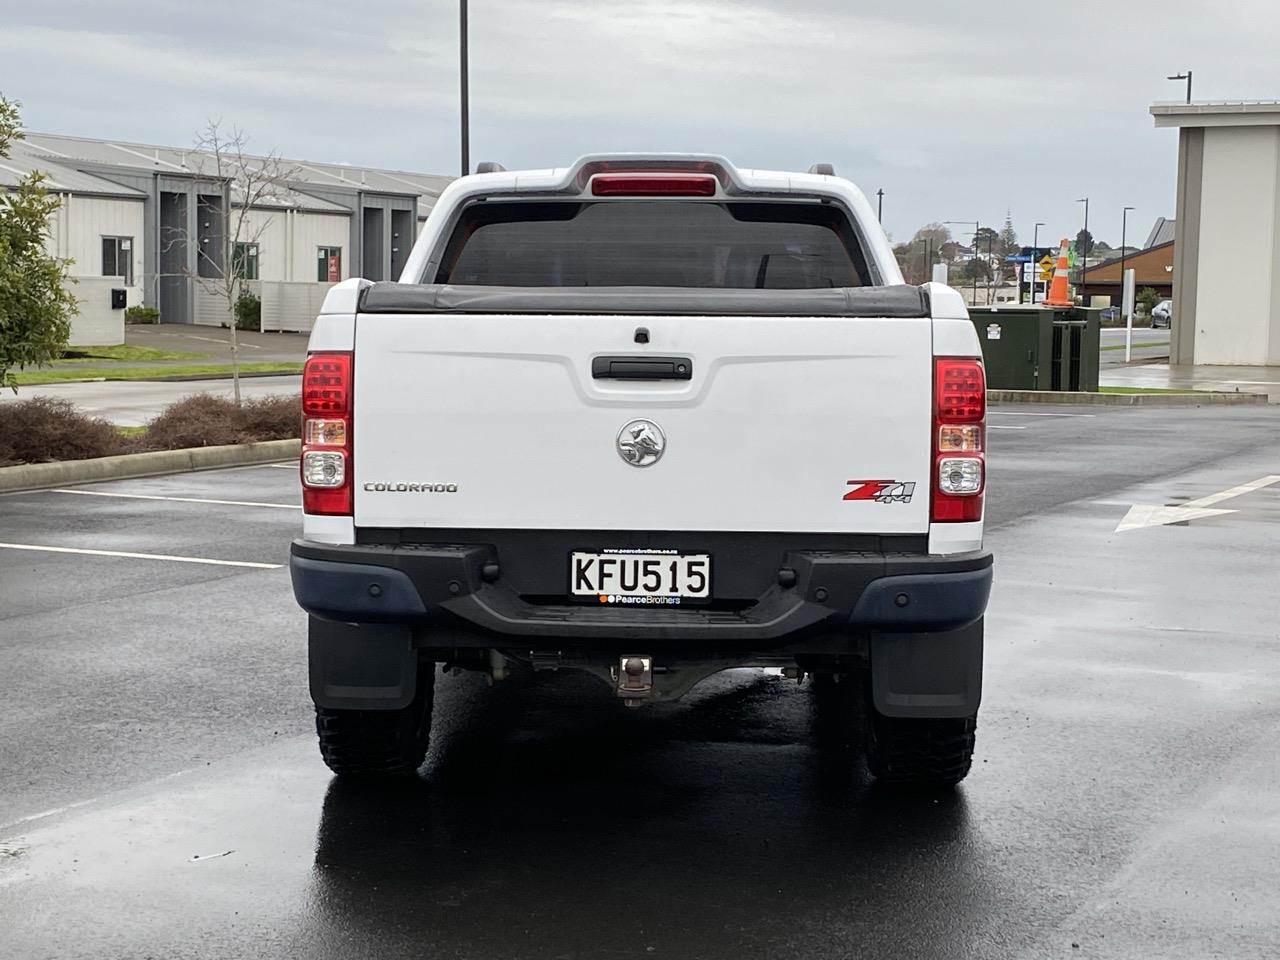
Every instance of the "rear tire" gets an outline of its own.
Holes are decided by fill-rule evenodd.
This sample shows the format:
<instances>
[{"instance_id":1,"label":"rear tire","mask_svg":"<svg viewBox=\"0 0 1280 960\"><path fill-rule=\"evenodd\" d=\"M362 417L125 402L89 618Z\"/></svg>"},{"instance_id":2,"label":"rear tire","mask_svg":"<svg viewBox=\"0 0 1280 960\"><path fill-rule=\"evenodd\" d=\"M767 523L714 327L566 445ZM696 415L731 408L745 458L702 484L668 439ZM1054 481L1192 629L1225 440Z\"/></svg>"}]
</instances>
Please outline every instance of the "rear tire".
<instances>
[{"instance_id":1,"label":"rear tire","mask_svg":"<svg viewBox=\"0 0 1280 960\"><path fill-rule=\"evenodd\" d=\"M321 755L327 766L337 775L352 778L377 778L403 776L414 773L423 763L428 749L435 680L434 662L426 661L419 666L414 700L406 707L396 710L350 710L316 707L316 723Z\"/></svg>"},{"instance_id":2,"label":"rear tire","mask_svg":"<svg viewBox=\"0 0 1280 960\"><path fill-rule=\"evenodd\" d=\"M970 771L975 742L976 717L946 718L908 718L886 717L869 705L864 730L864 739L868 768L877 781L890 785L940 788L952 786L963 780Z\"/></svg>"}]
</instances>

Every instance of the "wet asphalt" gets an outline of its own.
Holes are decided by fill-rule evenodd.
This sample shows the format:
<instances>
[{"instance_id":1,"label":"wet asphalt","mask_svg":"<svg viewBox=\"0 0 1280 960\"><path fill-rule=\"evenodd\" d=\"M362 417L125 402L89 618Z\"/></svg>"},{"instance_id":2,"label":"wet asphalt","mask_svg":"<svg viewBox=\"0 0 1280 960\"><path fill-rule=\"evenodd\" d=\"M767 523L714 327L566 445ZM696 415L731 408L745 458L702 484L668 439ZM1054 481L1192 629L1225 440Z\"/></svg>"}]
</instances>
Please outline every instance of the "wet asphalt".
<instances>
[{"instance_id":1,"label":"wet asphalt","mask_svg":"<svg viewBox=\"0 0 1280 960\"><path fill-rule=\"evenodd\" d=\"M432 751L419 779L396 787L359 787L332 780L315 752L305 680L305 632L282 566L270 569L0 549L0 958L69 958L1124 957L1272 957L1280 953L1275 890L1280 888L1280 634L1276 592L1280 483L1217 504L1236 513L1116 533L1131 504L1176 505L1280 472L1280 408L1134 409L995 407L987 520L998 569L987 625L986 683L974 773L952 794L901 797L870 784L846 724L820 710L808 686L752 670L719 675L678 703L628 713L595 681L568 673L489 686L472 674L439 679ZM283 564L299 517L293 471L258 467L91 485L82 491L253 502L237 506L43 492L0 497L0 542Z\"/></svg>"}]
</instances>

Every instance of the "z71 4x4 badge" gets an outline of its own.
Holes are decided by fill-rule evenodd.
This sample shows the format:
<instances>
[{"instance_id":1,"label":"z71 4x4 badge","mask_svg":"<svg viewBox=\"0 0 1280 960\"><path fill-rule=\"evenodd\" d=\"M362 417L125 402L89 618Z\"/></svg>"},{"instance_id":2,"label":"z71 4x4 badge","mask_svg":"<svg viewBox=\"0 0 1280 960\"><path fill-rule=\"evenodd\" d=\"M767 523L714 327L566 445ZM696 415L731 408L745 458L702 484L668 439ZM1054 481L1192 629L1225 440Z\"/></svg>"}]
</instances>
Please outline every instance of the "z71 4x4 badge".
<instances>
[{"instance_id":1,"label":"z71 4x4 badge","mask_svg":"<svg viewBox=\"0 0 1280 960\"><path fill-rule=\"evenodd\" d=\"M873 501L881 503L909 503L912 499L916 484L912 482L902 482L890 480L848 480L847 485L853 488L844 495L843 500L850 501Z\"/></svg>"}]
</instances>

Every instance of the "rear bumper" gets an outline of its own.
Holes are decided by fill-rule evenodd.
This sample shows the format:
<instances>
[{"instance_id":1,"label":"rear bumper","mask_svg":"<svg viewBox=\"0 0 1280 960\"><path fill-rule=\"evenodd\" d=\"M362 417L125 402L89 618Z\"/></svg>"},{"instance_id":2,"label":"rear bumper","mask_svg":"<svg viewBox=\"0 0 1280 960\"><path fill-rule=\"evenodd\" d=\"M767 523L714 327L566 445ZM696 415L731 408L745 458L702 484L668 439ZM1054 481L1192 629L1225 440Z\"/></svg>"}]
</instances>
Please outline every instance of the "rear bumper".
<instances>
[{"instance_id":1,"label":"rear bumper","mask_svg":"<svg viewBox=\"0 0 1280 960\"><path fill-rule=\"evenodd\" d=\"M298 540L291 547L290 569L297 603L315 618L343 623L436 625L443 646L526 646L537 639L575 641L582 645L665 641L764 650L810 632L925 633L952 631L972 625L983 616L991 587L992 559L989 551L944 556L860 550L782 550L776 570L794 572L760 588L742 609L672 608L619 608L557 602L533 602L519 591L518 577L507 577L498 547L491 543L433 543L334 545ZM721 553L717 564L760 564L746 549Z\"/></svg>"}]
</instances>

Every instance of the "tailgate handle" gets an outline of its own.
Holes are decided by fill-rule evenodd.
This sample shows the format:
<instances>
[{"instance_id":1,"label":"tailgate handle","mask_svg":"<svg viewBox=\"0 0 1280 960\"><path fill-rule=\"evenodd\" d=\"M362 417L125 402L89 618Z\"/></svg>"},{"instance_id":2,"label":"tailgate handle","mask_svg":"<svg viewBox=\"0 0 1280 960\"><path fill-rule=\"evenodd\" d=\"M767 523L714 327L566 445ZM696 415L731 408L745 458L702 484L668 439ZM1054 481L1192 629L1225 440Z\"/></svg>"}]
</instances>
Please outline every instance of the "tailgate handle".
<instances>
[{"instance_id":1,"label":"tailgate handle","mask_svg":"<svg viewBox=\"0 0 1280 960\"><path fill-rule=\"evenodd\" d=\"M599 356L592 359L592 375L594 379L650 380L690 380L692 376L692 360L686 357L636 356Z\"/></svg>"}]
</instances>

